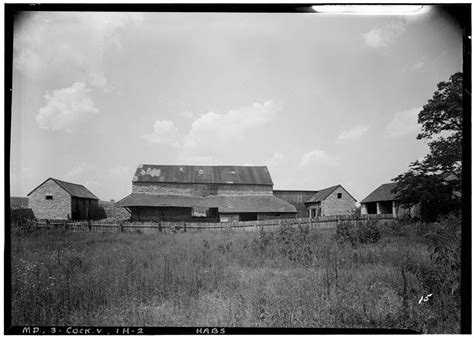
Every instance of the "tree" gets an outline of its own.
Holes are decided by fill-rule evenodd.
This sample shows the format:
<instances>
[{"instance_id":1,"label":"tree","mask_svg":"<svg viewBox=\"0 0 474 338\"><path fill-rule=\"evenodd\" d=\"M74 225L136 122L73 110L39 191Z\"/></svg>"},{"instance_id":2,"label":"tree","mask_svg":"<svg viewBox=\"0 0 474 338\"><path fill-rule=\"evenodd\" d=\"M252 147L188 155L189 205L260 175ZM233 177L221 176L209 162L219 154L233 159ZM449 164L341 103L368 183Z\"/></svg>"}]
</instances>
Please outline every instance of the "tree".
<instances>
[{"instance_id":1,"label":"tree","mask_svg":"<svg viewBox=\"0 0 474 338\"><path fill-rule=\"evenodd\" d=\"M463 74L459 72L451 76L448 82L441 82L437 85L438 89L423 107L418 116L418 122L421 126L421 132L416 138L429 140L430 153L426 155L422 161L416 161L410 164L409 170L393 179L397 184L393 191L398 195L400 203L409 206L420 203L421 207L421 218L428 220L433 220L438 216L460 209L460 203L462 159L463 93Z\"/></svg>"}]
</instances>

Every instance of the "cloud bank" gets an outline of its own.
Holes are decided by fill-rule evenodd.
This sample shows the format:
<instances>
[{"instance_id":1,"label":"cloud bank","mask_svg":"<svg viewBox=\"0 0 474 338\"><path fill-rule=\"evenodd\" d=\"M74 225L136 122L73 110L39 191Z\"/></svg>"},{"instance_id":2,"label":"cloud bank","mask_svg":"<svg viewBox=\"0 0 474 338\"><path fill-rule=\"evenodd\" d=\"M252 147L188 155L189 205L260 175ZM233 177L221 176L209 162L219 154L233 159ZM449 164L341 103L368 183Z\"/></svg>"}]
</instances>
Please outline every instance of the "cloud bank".
<instances>
[{"instance_id":1,"label":"cloud bank","mask_svg":"<svg viewBox=\"0 0 474 338\"><path fill-rule=\"evenodd\" d=\"M72 132L76 127L90 116L99 113L99 109L95 107L94 103L90 95L91 89L86 87L86 84L82 82L76 82L71 87L55 90L51 93L48 92L44 97L46 105L40 109L36 119L38 126L42 129L55 131L62 130L68 132Z\"/></svg>"}]
</instances>

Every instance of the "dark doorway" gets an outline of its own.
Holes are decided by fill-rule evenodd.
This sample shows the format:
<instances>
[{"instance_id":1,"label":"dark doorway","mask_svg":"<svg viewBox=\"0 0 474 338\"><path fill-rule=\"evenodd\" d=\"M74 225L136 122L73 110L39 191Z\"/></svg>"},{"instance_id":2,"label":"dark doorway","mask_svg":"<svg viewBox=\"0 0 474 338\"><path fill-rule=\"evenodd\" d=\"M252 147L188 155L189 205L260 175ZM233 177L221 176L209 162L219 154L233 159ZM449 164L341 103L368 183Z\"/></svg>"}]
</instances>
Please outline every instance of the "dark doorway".
<instances>
[{"instance_id":1,"label":"dark doorway","mask_svg":"<svg viewBox=\"0 0 474 338\"><path fill-rule=\"evenodd\" d=\"M371 203L366 203L366 209L368 214L377 214L377 207L376 202L369 202Z\"/></svg>"},{"instance_id":2,"label":"dark doorway","mask_svg":"<svg viewBox=\"0 0 474 338\"><path fill-rule=\"evenodd\" d=\"M242 221L252 221L257 220L257 213L240 213L239 216L239 220Z\"/></svg>"}]
</instances>

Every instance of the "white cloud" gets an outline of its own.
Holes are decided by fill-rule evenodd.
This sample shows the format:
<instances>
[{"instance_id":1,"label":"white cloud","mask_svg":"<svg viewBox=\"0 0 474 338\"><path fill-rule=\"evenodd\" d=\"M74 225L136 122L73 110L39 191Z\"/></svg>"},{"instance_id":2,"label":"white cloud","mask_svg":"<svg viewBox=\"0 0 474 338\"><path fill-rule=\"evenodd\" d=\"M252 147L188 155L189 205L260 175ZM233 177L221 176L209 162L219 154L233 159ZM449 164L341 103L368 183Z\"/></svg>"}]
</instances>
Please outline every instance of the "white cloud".
<instances>
[{"instance_id":1,"label":"white cloud","mask_svg":"<svg viewBox=\"0 0 474 338\"><path fill-rule=\"evenodd\" d=\"M45 81L46 79L66 78L76 81L88 82L91 86L106 90L109 86L104 70L104 63L108 48L121 48L119 32L128 26L143 21L143 15L139 13L95 12L35 12L27 16L19 23L15 27L13 64L16 69L31 78Z\"/></svg>"},{"instance_id":2,"label":"white cloud","mask_svg":"<svg viewBox=\"0 0 474 338\"><path fill-rule=\"evenodd\" d=\"M46 104L46 106L40 109L38 114L36 120L40 128L48 130L63 130L70 132L79 124L85 120L91 115L99 113L99 109L96 108L90 95L91 89L87 88L85 83L81 82L75 82L72 87L54 90L52 93L48 93L44 96Z\"/></svg>"},{"instance_id":3,"label":"white cloud","mask_svg":"<svg viewBox=\"0 0 474 338\"><path fill-rule=\"evenodd\" d=\"M170 145L175 146L179 146L178 137L178 130L175 126L173 121L162 120L158 120L153 124L153 133L143 135L142 138L152 143L157 144Z\"/></svg>"},{"instance_id":4,"label":"white cloud","mask_svg":"<svg viewBox=\"0 0 474 338\"><path fill-rule=\"evenodd\" d=\"M361 125L357 125L350 129L349 130L345 130L340 133L337 138L337 142L340 143L347 141L355 140L360 138L361 137L368 131L369 127L370 126L366 125L360 124Z\"/></svg>"},{"instance_id":5,"label":"white cloud","mask_svg":"<svg viewBox=\"0 0 474 338\"><path fill-rule=\"evenodd\" d=\"M254 103L251 105L228 111L227 113L221 114L213 112L209 112L202 115L192 123L191 129L184 139L182 150L180 156L182 159L193 156L210 156L219 153L237 145L246 138L251 131L268 124L282 107L271 101L267 101L263 103Z\"/></svg>"},{"instance_id":6,"label":"white cloud","mask_svg":"<svg viewBox=\"0 0 474 338\"><path fill-rule=\"evenodd\" d=\"M395 138L409 134L414 134L420 132L420 127L417 121L418 119L418 114L422 109L422 107L416 107L408 110L395 113L392 119L385 128L385 135L389 137Z\"/></svg>"},{"instance_id":7,"label":"white cloud","mask_svg":"<svg viewBox=\"0 0 474 338\"><path fill-rule=\"evenodd\" d=\"M306 153L303 155L299 165L300 168L305 167L318 165L331 166L336 165L337 161L334 157L328 154L323 150L321 150L317 149Z\"/></svg>"},{"instance_id":8,"label":"white cloud","mask_svg":"<svg viewBox=\"0 0 474 338\"><path fill-rule=\"evenodd\" d=\"M368 46L374 48L379 48L388 47L390 43L391 43L406 30L405 23L401 21L395 21L389 24L380 27L376 27L366 33L362 34L363 39Z\"/></svg>"}]
</instances>

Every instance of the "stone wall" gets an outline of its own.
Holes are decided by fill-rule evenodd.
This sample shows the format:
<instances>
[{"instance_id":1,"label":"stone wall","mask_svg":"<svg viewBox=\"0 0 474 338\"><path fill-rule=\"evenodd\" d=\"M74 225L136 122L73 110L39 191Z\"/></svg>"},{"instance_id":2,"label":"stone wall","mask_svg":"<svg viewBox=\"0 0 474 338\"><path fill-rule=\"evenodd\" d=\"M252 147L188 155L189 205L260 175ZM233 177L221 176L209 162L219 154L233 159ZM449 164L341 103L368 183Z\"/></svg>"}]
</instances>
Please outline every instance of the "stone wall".
<instances>
[{"instance_id":1,"label":"stone wall","mask_svg":"<svg viewBox=\"0 0 474 338\"><path fill-rule=\"evenodd\" d=\"M68 219L71 215L71 197L68 193L52 180L48 180L34 191L29 197L29 205L37 219ZM46 195L51 195L54 199L46 199Z\"/></svg>"},{"instance_id":2,"label":"stone wall","mask_svg":"<svg viewBox=\"0 0 474 338\"><path fill-rule=\"evenodd\" d=\"M263 195L272 196L272 186L256 185L220 184L219 185L213 184L203 184L195 183L197 184L179 183L162 183L158 182L154 183L140 182L133 182L132 187L132 193L163 194L172 194L194 196L225 195Z\"/></svg>"},{"instance_id":3,"label":"stone wall","mask_svg":"<svg viewBox=\"0 0 474 338\"><path fill-rule=\"evenodd\" d=\"M265 196L269 196L273 195L273 191L272 186L262 185L250 185L228 184L219 184L217 194L220 195L242 195Z\"/></svg>"},{"instance_id":4,"label":"stone wall","mask_svg":"<svg viewBox=\"0 0 474 338\"><path fill-rule=\"evenodd\" d=\"M154 183L138 182L133 182L132 187L132 193L162 194L175 194L180 195L203 196L214 195L218 193L216 187L209 184L197 184L175 183L162 183L158 182Z\"/></svg>"},{"instance_id":5,"label":"stone wall","mask_svg":"<svg viewBox=\"0 0 474 338\"><path fill-rule=\"evenodd\" d=\"M339 187L329 195L326 199L321 202L321 210L322 208L321 214L322 216L341 215L346 215L350 214L355 211L355 206L356 200L347 193L346 190L341 187ZM341 198L337 198L338 193L342 194Z\"/></svg>"}]
</instances>

